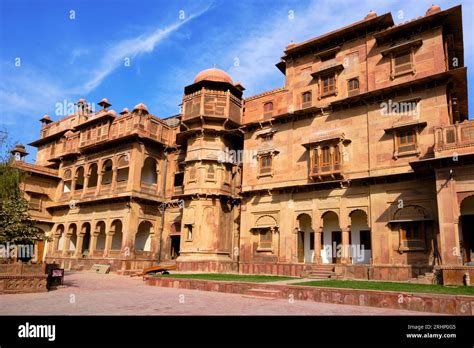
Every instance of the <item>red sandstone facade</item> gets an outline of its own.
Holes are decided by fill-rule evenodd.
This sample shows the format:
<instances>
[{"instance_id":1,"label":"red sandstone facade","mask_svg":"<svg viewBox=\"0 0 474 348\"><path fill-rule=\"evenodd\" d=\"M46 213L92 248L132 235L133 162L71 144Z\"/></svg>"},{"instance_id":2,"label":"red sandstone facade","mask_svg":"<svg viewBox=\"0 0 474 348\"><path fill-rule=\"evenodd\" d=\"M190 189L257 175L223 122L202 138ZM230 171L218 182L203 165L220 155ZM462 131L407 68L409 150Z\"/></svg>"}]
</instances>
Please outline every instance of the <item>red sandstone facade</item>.
<instances>
[{"instance_id":1,"label":"red sandstone facade","mask_svg":"<svg viewBox=\"0 0 474 348\"><path fill-rule=\"evenodd\" d=\"M38 147L36 165L17 163L32 174L24 185L32 206L32 213L54 240L46 246L46 260L60 262L67 268L88 268L94 263L111 263L113 270L131 270L166 261L176 261L180 270L302 275L303 271L334 272L343 277L406 280L442 267L445 279L452 273L456 283L470 269L474 246L474 123L468 119L466 69L464 65L461 5L443 11L432 5L424 16L395 26L391 14L378 15L372 12L359 22L302 43L288 45L277 67L285 76L284 86L244 99L244 87L218 68L202 71L184 91L182 114L162 120L150 114L142 103L117 115L103 99L100 112L91 112L81 99L76 113L54 122L47 116L42 118L41 138L29 145Z\"/></svg>"}]
</instances>

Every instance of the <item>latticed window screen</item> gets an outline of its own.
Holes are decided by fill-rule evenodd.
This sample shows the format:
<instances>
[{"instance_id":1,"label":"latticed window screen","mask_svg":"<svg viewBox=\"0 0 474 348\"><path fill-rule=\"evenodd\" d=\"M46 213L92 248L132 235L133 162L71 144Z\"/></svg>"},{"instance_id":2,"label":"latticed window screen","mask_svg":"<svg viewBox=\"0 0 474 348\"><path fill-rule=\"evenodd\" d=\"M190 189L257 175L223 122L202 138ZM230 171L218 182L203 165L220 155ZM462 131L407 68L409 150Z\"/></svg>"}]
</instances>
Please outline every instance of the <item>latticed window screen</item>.
<instances>
[{"instance_id":1,"label":"latticed window screen","mask_svg":"<svg viewBox=\"0 0 474 348\"><path fill-rule=\"evenodd\" d=\"M261 231L260 232L260 247L263 248L271 248L272 246L272 232L269 228Z\"/></svg>"}]
</instances>

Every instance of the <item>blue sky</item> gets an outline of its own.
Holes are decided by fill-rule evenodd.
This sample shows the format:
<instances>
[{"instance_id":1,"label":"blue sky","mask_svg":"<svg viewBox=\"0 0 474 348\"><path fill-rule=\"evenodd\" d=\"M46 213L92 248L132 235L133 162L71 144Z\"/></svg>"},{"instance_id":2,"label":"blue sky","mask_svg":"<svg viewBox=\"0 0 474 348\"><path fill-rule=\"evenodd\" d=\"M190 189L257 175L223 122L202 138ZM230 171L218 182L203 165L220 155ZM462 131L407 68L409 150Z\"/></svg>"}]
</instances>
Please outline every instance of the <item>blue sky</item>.
<instances>
[{"instance_id":1,"label":"blue sky","mask_svg":"<svg viewBox=\"0 0 474 348\"><path fill-rule=\"evenodd\" d=\"M55 120L59 118L56 114L56 103L72 103L81 98L94 103L106 96L118 113L125 107L131 108L139 102L145 103L153 114L163 118L178 113L184 86L189 84L200 70L215 66L228 72L247 89L244 96L249 96L284 84L284 77L274 64L278 62L286 45L292 41L299 42L325 33L362 19L371 9L381 14L391 11L396 24L423 15L433 0L402 1L362 0L308 0L304 1L278 0L204 1L122 0L1 0L0 5L0 128L8 129L10 141L26 144L38 138L42 114L48 114ZM443 10L462 3L463 11L465 62L468 68L473 66L473 1L435 1ZM472 95L474 78L471 67L468 72L470 98ZM34 159L35 150L29 146L30 162Z\"/></svg>"}]
</instances>

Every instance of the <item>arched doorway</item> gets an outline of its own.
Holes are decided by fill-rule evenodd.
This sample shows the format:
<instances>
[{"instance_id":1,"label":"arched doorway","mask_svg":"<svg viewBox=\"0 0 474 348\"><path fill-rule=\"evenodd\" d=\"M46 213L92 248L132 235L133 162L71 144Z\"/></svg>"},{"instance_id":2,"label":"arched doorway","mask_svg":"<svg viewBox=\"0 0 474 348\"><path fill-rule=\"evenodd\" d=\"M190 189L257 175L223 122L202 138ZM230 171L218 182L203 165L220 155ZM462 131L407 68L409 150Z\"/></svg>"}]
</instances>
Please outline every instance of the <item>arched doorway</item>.
<instances>
[{"instance_id":1,"label":"arched doorway","mask_svg":"<svg viewBox=\"0 0 474 348\"><path fill-rule=\"evenodd\" d=\"M67 249L67 250L71 251L75 251L76 250L77 242L77 229L76 224L73 223L69 225L69 232L68 230L69 238L69 245Z\"/></svg>"},{"instance_id":2,"label":"arched doorway","mask_svg":"<svg viewBox=\"0 0 474 348\"><path fill-rule=\"evenodd\" d=\"M152 225L149 221L143 221L139 224L137 233L135 239L135 251L151 251L151 243Z\"/></svg>"},{"instance_id":3,"label":"arched doorway","mask_svg":"<svg viewBox=\"0 0 474 348\"><path fill-rule=\"evenodd\" d=\"M83 257L89 255L90 246L91 234L91 227L90 223L87 222L82 225L82 232L81 230L82 237L82 243L81 254Z\"/></svg>"},{"instance_id":4,"label":"arched doorway","mask_svg":"<svg viewBox=\"0 0 474 348\"><path fill-rule=\"evenodd\" d=\"M106 226L104 221L98 221L96 225L96 232L95 232L97 236L96 247L95 249L99 251L103 251L105 248L106 240L106 236L105 229L106 231Z\"/></svg>"},{"instance_id":5,"label":"arched doorway","mask_svg":"<svg viewBox=\"0 0 474 348\"><path fill-rule=\"evenodd\" d=\"M112 222L112 226L111 231L113 234L111 246L111 250L121 250L122 244L123 235L122 228L122 224L120 220L115 220Z\"/></svg>"},{"instance_id":6,"label":"arched doorway","mask_svg":"<svg viewBox=\"0 0 474 348\"><path fill-rule=\"evenodd\" d=\"M349 214L351 220L350 231L350 253L351 259L353 264L370 264L371 256L371 235L366 212L362 210L358 209L353 211Z\"/></svg>"},{"instance_id":7,"label":"arched doorway","mask_svg":"<svg viewBox=\"0 0 474 348\"><path fill-rule=\"evenodd\" d=\"M171 225L170 232L170 242L171 246L170 255L172 260L176 259L179 255L180 251L180 246L181 226L181 221L177 222L175 222Z\"/></svg>"},{"instance_id":8,"label":"arched doorway","mask_svg":"<svg viewBox=\"0 0 474 348\"><path fill-rule=\"evenodd\" d=\"M298 262L307 263L312 263L314 258L314 232L312 229L312 221L311 217L307 214L303 213L297 217L298 223Z\"/></svg>"},{"instance_id":9,"label":"arched doorway","mask_svg":"<svg viewBox=\"0 0 474 348\"><path fill-rule=\"evenodd\" d=\"M470 262L474 262L474 195L467 197L461 202L460 213L461 211L460 222L461 232L462 242L461 240L463 262L466 263Z\"/></svg>"},{"instance_id":10,"label":"arched doorway","mask_svg":"<svg viewBox=\"0 0 474 348\"><path fill-rule=\"evenodd\" d=\"M56 229L57 243L54 249L56 250L54 251L60 251L64 250L64 239L65 235L64 230L64 225L60 224L59 224Z\"/></svg>"},{"instance_id":11,"label":"arched doorway","mask_svg":"<svg viewBox=\"0 0 474 348\"><path fill-rule=\"evenodd\" d=\"M322 248L321 255L322 263L341 263L342 259L342 255L341 252L338 252L338 246L342 246L342 232L339 226L339 217L335 212L331 211L326 211L322 216L322 223L323 229L321 234L322 242Z\"/></svg>"}]
</instances>

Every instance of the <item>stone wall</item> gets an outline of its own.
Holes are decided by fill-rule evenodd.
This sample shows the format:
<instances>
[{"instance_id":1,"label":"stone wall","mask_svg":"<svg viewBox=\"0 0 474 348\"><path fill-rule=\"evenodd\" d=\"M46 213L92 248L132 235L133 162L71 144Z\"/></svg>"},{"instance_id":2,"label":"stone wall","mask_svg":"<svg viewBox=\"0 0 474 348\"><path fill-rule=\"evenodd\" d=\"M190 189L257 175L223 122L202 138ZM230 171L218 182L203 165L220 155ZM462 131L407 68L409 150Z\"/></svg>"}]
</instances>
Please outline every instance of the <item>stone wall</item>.
<instances>
[{"instance_id":1,"label":"stone wall","mask_svg":"<svg viewBox=\"0 0 474 348\"><path fill-rule=\"evenodd\" d=\"M15 263L13 264L0 264L0 294L13 293L42 292L47 292L47 276L45 273L45 264L29 264Z\"/></svg>"},{"instance_id":2,"label":"stone wall","mask_svg":"<svg viewBox=\"0 0 474 348\"><path fill-rule=\"evenodd\" d=\"M317 287L284 285L257 284L253 283L198 280L165 278L147 278L147 285L207 291L211 291L240 294L246 294L256 289L265 290L270 290L276 298L287 299L292 298L297 301L311 301L336 304L342 304L417 311L441 314L462 315L474 315L474 296L456 296L450 295L410 293L390 291L343 289Z\"/></svg>"}]
</instances>

